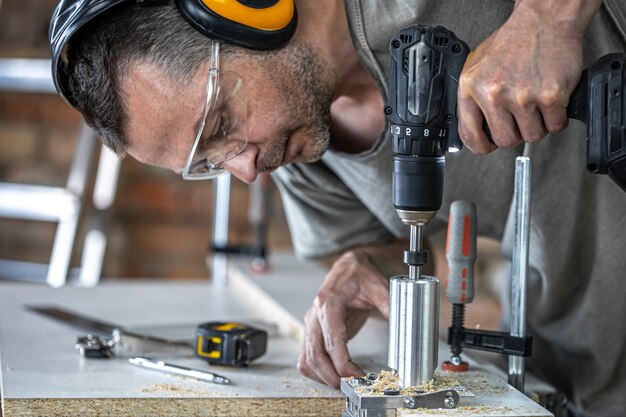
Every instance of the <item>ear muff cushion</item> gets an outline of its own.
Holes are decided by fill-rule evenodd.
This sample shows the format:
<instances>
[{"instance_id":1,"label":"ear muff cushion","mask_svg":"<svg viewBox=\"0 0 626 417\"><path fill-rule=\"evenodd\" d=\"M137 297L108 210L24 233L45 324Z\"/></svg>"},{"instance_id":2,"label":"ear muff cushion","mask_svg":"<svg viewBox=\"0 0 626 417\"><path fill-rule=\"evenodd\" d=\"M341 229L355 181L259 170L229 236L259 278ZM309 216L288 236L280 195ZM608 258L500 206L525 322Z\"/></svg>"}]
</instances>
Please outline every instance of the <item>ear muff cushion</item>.
<instances>
[{"instance_id":1,"label":"ear muff cushion","mask_svg":"<svg viewBox=\"0 0 626 417\"><path fill-rule=\"evenodd\" d=\"M176 0L177 6L184 18L196 29L208 37L244 47L259 50L268 50L275 49L287 43L295 31L297 23L297 15L293 0L280 0L269 7L259 8L249 6L238 1L229 2L205 0ZM280 13L276 13L272 8L280 7ZM211 5L211 9L207 4Z\"/></svg>"}]
</instances>

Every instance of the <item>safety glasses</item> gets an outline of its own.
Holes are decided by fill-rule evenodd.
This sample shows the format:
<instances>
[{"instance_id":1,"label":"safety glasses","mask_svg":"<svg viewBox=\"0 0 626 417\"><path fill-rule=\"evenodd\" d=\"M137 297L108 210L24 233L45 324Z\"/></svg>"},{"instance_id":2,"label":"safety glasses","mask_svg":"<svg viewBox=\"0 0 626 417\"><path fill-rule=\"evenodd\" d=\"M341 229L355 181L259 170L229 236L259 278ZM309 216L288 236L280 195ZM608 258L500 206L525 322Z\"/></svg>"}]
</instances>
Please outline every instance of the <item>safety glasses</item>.
<instances>
[{"instance_id":1,"label":"safety glasses","mask_svg":"<svg viewBox=\"0 0 626 417\"><path fill-rule=\"evenodd\" d=\"M248 139L244 124L247 114L247 104L243 82L237 74L232 72L224 72L219 70L219 42L212 41L205 105L196 137L190 150L182 175L184 180L200 180L213 178L226 172L223 167L223 163L235 157L245 149Z\"/></svg>"}]
</instances>

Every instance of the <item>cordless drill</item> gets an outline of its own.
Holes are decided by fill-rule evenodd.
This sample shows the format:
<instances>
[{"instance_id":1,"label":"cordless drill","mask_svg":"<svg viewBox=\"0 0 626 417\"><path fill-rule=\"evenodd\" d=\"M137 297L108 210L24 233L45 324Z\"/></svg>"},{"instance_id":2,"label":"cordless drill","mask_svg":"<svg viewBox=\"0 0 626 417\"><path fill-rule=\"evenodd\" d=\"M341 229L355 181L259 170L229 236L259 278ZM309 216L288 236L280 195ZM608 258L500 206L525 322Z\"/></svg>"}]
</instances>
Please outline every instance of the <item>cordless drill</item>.
<instances>
[{"instance_id":1,"label":"cordless drill","mask_svg":"<svg viewBox=\"0 0 626 417\"><path fill-rule=\"evenodd\" d=\"M442 27L425 27L414 25L398 31L390 42L391 69L385 114L390 126L393 155L393 202L400 219L411 228L409 250L404 252L404 261L409 267L409 275L392 277L390 283L390 340L388 365L399 372L402 387L421 384L431 379L436 366L439 282L436 278L422 275L421 270L427 259L427 253L422 248L423 227L433 219L442 205L445 159L446 153L459 151L463 146L458 133L457 94L459 77L469 52L469 47L452 32ZM568 107L568 117L582 121L588 128L587 151L587 167L590 172L607 174L626 192L626 56L618 53L605 55L583 72L580 83L572 94ZM490 132L485 123L484 129L490 139Z\"/></svg>"},{"instance_id":2,"label":"cordless drill","mask_svg":"<svg viewBox=\"0 0 626 417\"><path fill-rule=\"evenodd\" d=\"M469 51L468 45L442 26L424 27L413 25L399 31L390 42L391 66L388 101L385 109L386 117L390 124L393 153L393 203L401 219L409 224L419 221L428 223L442 204L445 153L460 150L463 146L458 133L457 104L458 80ZM607 174L626 192L626 56L614 52L599 59L582 73L581 80L570 99L567 112L569 117L582 121L588 127L587 152L587 169L593 173Z\"/></svg>"},{"instance_id":3,"label":"cordless drill","mask_svg":"<svg viewBox=\"0 0 626 417\"><path fill-rule=\"evenodd\" d=\"M459 151L462 146L458 133L456 111L458 79L469 51L468 46L451 32L442 27L425 28L415 25L399 31L391 41L391 75L389 83L389 99L384 111L390 124L393 154L393 203L401 220L410 227L410 247L404 254L404 261L409 267L409 275L399 275L390 278L389 350L388 366L398 371L400 384L404 388L423 384L433 379L434 371L438 364L438 336L439 282L436 277L422 275L421 268L427 261L427 253L422 247L423 227L433 219L442 204L445 158L446 151Z\"/></svg>"}]
</instances>

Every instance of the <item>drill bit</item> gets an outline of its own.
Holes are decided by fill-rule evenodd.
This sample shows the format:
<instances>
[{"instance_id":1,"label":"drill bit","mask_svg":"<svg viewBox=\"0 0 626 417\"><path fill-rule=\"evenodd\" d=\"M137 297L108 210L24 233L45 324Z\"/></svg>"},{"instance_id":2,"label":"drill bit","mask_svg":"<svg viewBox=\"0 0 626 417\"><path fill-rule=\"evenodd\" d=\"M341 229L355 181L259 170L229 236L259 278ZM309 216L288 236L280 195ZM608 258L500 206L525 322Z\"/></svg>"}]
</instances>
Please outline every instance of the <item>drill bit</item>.
<instances>
[{"instance_id":1,"label":"drill bit","mask_svg":"<svg viewBox=\"0 0 626 417\"><path fill-rule=\"evenodd\" d=\"M419 223L420 224L410 224L410 238L409 247L410 251L415 252L422 252L423 228L423 224ZM420 279L421 275L421 265L409 265L409 278L413 280Z\"/></svg>"}]
</instances>

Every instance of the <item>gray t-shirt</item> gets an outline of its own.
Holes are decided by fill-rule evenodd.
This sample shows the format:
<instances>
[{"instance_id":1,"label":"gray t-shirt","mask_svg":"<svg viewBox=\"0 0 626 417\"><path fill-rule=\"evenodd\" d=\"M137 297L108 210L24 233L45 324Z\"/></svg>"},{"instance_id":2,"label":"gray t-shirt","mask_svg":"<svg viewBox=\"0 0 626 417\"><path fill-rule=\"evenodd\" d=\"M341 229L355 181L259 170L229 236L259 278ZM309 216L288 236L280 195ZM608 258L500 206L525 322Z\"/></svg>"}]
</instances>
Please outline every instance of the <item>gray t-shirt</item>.
<instances>
[{"instance_id":1,"label":"gray t-shirt","mask_svg":"<svg viewBox=\"0 0 626 417\"><path fill-rule=\"evenodd\" d=\"M594 415L617 417L626 415L626 305L626 253L626 194L606 177L587 173L585 167L585 126L573 120L566 131L535 144L500 150L485 156L476 156L467 151L447 156L443 206L436 219L426 230L431 232L445 226L450 202L459 199L473 200L478 208L478 233L502 241L504 255L510 258L510 215L515 157L523 154L533 159L530 258L531 269L528 286L528 332L534 336L534 353L528 364L531 369L563 391L581 411ZM302 257L315 258L337 253L353 246L385 243L396 237L408 237L408 230L400 221L392 205L391 192L392 155L386 129L372 150L353 155L329 151L317 163L292 165L279 169L273 176L281 192L296 251ZM354 44L362 61L375 79L386 98L389 63L388 43L394 33L409 24L441 25L453 31L473 48L503 24L513 10L514 2L507 0L425 0L386 2L374 0L346 0L346 8ZM624 51L626 40L626 1L607 0L594 19L584 38L584 66L608 52Z\"/></svg>"}]
</instances>

